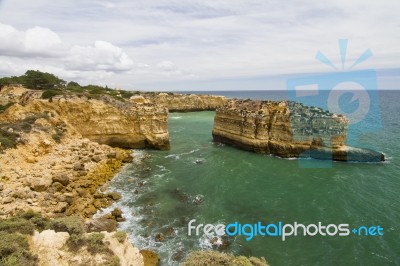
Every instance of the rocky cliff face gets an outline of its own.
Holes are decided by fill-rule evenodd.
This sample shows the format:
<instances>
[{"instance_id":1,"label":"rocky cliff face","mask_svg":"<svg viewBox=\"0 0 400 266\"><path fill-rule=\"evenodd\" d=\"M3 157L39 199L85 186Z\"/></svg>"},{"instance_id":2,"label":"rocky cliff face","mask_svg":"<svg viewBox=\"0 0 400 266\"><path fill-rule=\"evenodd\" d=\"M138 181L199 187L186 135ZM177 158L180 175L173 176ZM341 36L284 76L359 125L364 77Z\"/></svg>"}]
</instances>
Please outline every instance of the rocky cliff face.
<instances>
[{"instance_id":1,"label":"rocky cliff face","mask_svg":"<svg viewBox=\"0 0 400 266\"><path fill-rule=\"evenodd\" d=\"M156 94L152 94L144 95L145 99L159 106L166 106L170 112L185 112L198 111L213 110L226 104L227 100L224 96L206 95L185 94L181 94L173 93L175 94L161 93Z\"/></svg>"},{"instance_id":2,"label":"rocky cliff face","mask_svg":"<svg viewBox=\"0 0 400 266\"><path fill-rule=\"evenodd\" d=\"M35 230L31 243L31 249L35 255L39 257L39 266L56 265L110 265L133 266L144 266L144 260L138 248L132 246L127 237L120 242L114 237L115 233L101 232L104 236L103 243L107 243L109 251L104 253L94 254L90 253L87 249L82 248L77 252L72 252L68 247L68 241L71 237L68 232L56 232L53 230L45 230L39 233ZM118 264L112 258L117 258Z\"/></svg>"},{"instance_id":3,"label":"rocky cliff face","mask_svg":"<svg viewBox=\"0 0 400 266\"><path fill-rule=\"evenodd\" d=\"M105 95L99 99L88 99L87 97L67 96L58 96L50 100L40 99L36 97L25 97L31 91L27 91L18 99L17 103L4 112L1 119L4 121L14 121L19 119L23 119L26 114L35 113L43 113L47 112L59 117L70 125L84 137L101 144L106 144L114 147L129 148L144 148L169 149L169 137L167 123L168 112L167 108L149 103L139 105L134 103L119 101Z\"/></svg>"},{"instance_id":4,"label":"rocky cliff face","mask_svg":"<svg viewBox=\"0 0 400 266\"><path fill-rule=\"evenodd\" d=\"M333 114L316 107L306 107L299 103L283 101L279 102L269 101L231 100L224 106L217 109L214 122L213 133L214 141L221 142L237 146L243 149L261 153L272 154L287 158L292 157L311 157L321 159L331 159L341 161L384 161L383 154L373 151L345 146L346 139L347 119L340 115Z\"/></svg>"}]
</instances>

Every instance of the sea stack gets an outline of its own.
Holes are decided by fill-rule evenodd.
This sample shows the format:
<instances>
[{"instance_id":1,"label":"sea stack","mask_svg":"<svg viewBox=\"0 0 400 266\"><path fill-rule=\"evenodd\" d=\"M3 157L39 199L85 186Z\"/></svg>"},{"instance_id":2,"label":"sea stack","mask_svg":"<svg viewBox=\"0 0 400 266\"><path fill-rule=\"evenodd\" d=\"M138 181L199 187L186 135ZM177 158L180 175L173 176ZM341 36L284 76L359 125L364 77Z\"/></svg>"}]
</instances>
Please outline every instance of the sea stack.
<instances>
[{"instance_id":1,"label":"sea stack","mask_svg":"<svg viewBox=\"0 0 400 266\"><path fill-rule=\"evenodd\" d=\"M384 161L384 154L372 150L346 146L346 134L348 123L347 118L341 115L334 114L317 107L304 106L303 104L289 101L262 101L234 99L216 110L213 129L213 140L234 146L242 149L259 153L276 155L285 158L292 158L299 157L303 158L328 159L339 161L376 162Z\"/></svg>"}]
</instances>

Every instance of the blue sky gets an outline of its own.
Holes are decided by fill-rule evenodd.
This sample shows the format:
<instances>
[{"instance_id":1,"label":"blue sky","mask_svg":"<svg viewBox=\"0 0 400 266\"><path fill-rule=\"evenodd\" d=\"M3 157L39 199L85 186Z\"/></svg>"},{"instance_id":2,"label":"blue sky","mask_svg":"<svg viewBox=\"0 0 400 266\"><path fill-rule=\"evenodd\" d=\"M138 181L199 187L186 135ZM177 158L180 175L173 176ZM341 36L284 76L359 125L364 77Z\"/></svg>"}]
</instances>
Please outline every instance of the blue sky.
<instances>
[{"instance_id":1,"label":"blue sky","mask_svg":"<svg viewBox=\"0 0 400 266\"><path fill-rule=\"evenodd\" d=\"M0 0L0 76L19 75L32 68L54 73L67 80L75 80L83 84L92 83L128 89L165 90L285 89L287 78L337 71L315 60L316 51L322 51L334 64L341 65L337 40L345 38L349 40L345 71L368 47L372 50L373 56L352 70L377 69L378 83L380 89L400 89L400 18L397 13L400 8L400 1L324 1L310 0L288 1L238 0L190 1L167 0L127 1L76 0L62 1L39 0L35 1L11 0Z\"/></svg>"}]
</instances>

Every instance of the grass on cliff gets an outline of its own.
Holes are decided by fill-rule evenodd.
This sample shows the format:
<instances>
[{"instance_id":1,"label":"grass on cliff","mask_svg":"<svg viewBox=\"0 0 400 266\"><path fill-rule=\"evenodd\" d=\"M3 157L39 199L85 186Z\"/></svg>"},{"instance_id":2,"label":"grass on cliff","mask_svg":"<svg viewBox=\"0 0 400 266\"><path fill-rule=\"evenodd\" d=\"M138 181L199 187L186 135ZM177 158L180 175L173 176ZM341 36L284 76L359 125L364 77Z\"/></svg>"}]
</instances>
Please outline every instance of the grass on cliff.
<instances>
[{"instance_id":1,"label":"grass on cliff","mask_svg":"<svg viewBox=\"0 0 400 266\"><path fill-rule=\"evenodd\" d=\"M4 219L0 219L0 266L33 266L38 265L38 258L30 252L27 235L32 235L34 230L41 231L50 229L59 232L67 232L71 235L67 242L67 246L71 252L79 252L80 249L85 247L91 254L104 254L106 259L103 265L116 266L120 265L119 257L115 256L108 246L109 242L104 242L104 233L96 233L86 234L84 220L76 216L70 216L52 219L47 218L36 212L30 210L19 214L14 217ZM114 237L121 243L126 239L126 232L115 232Z\"/></svg>"},{"instance_id":2,"label":"grass on cliff","mask_svg":"<svg viewBox=\"0 0 400 266\"><path fill-rule=\"evenodd\" d=\"M0 105L0 113L4 112L6 110L14 104L15 103L9 102L11 103L7 103L6 105Z\"/></svg>"},{"instance_id":3,"label":"grass on cliff","mask_svg":"<svg viewBox=\"0 0 400 266\"><path fill-rule=\"evenodd\" d=\"M0 265L9 266L34 266L38 264L38 258L30 252L28 242L27 235L32 235L35 229L36 229L35 224L31 222L32 217L33 218L38 216L32 212L27 212L26 214L22 214L17 216L6 219L0 219Z\"/></svg>"},{"instance_id":4,"label":"grass on cliff","mask_svg":"<svg viewBox=\"0 0 400 266\"><path fill-rule=\"evenodd\" d=\"M123 243L125 240L127 236L126 232L120 231L118 231L114 233L113 238L116 238L119 243Z\"/></svg>"},{"instance_id":5,"label":"grass on cliff","mask_svg":"<svg viewBox=\"0 0 400 266\"><path fill-rule=\"evenodd\" d=\"M7 149L11 148L15 148L21 140L21 133L27 133L31 132L35 125L36 120L42 118L48 120L50 118L48 113L32 113L23 119L9 123L0 123L0 153ZM61 140L65 132L64 125L65 124L54 127L54 134L52 134L52 137L58 144ZM36 126L36 129L47 131L50 130L47 128Z\"/></svg>"}]
</instances>

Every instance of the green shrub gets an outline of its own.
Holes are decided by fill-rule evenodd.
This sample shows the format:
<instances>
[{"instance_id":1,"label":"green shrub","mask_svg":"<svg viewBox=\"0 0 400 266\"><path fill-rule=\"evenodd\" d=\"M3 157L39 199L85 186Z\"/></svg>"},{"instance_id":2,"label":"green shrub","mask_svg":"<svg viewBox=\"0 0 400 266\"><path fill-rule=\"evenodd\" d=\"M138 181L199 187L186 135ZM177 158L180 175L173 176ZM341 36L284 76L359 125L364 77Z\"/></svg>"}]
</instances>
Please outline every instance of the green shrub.
<instances>
[{"instance_id":1,"label":"green shrub","mask_svg":"<svg viewBox=\"0 0 400 266\"><path fill-rule=\"evenodd\" d=\"M57 143L60 143L63 136L65 132L66 131L62 128L56 127L55 130L56 132L53 134L52 135L53 140Z\"/></svg>"},{"instance_id":2,"label":"green shrub","mask_svg":"<svg viewBox=\"0 0 400 266\"><path fill-rule=\"evenodd\" d=\"M101 253L109 250L108 249L108 248L103 241L104 237L105 237L103 233L99 233L95 232L90 234L87 239L87 247L89 252L93 254L97 253Z\"/></svg>"},{"instance_id":3,"label":"green shrub","mask_svg":"<svg viewBox=\"0 0 400 266\"><path fill-rule=\"evenodd\" d=\"M4 112L6 110L13 105L15 104L12 102L10 102L5 105L0 105L0 113Z\"/></svg>"},{"instance_id":4,"label":"green shrub","mask_svg":"<svg viewBox=\"0 0 400 266\"><path fill-rule=\"evenodd\" d=\"M38 261L37 257L29 252L29 245L26 236L21 235L16 233L12 233L0 232L0 259L1 265L8 265L12 266L16 265L23 266L37 265Z\"/></svg>"},{"instance_id":5,"label":"green shrub","mask_svg":"<svg viewBox=\"0 0 400 266\"><path fill-rule=\"evenodd\" d=\"M41 97L43 99L49 99L53 97L58 95L62 95L63 93L63 91L58 89L50 89L45 91L44 91Z\"/></svg>"},{"instance_id":6,"label":"green shrub","mask_svg":"<svg viewBox=\"0 0 400 266\"><path fill-rule=\"evenodd\" d=\"M84 224L82 220L75 216L67 216L69 217L57 218L51 221L50 228L48 229L52 229L58 232L67 232L71 235L81 235L85 233Z\"/></svg>"},{"instance_id":7,"label":"green shrub","mask_svg":"<svg viewBox=\"0 0 400 266\"><path fill-rule=\"evenodd\" d=\"M7 149L10 148L14 148L16 147L18 138L20 137L18 133L12 132L10 132L6 129L0 128L0 144L1 142L0 148L0 152L2 152Z\"/></svg>"},{"instance_id":8,"label":"green shrub","mask_svg":"<svg viewBox=\"0 0 400 266\"><path fill-rule=\"evenodd\" d=\"M120 90L119 92L122 98L127 99L128 99L134 95L138 94L138 92L136 91L130 91Z\"/></svg>"},{"instance_id":9,"label":"green shrub","mask_svg":"<svg viewBox=\"0 0 400 266\"><path fill-rule=\"evenodd\" d=\"M115 238L119 241L117 242L123 243L125 240L127 236L126 232L120 231L118 231L114 233L113 238Z\"/></svg>"},{"instance_id":10,"label":"green shrub","mask_svg":"<svg viewBox=\"0 0 400 266\"><path fill-rule=\"evenodd\" d=\"M11 233L18 232L22 234L27 234L32 235L35 228L33 224L28 220L22 218L16 217L12 217L14 218L4 219L0 220L0 232L4 232Z\"/></svg>"},{"instance_id":11,"label":"green shrub","mask_svg":"<svg viewBox=\"0 0 400 266\"><path fill-rule=\"evenodd\" d=\"M80 235L72 234L74 235L71 235L67 242L67 245L70 251L76 252L77 251L86 244L86 240L87 240L84 234Z\"/></svg>"},{"instance_id":12,"label":"green shrub","mask_svg":"<svg viewBox=\"0 0 400 266\"><path fill-rule=\"evenodd\" d=\"M31 209L28 210L17 215L17 217L19 217L27 220L31 220L33 218L41 217L42 215L40 213L36 212Z\"/></svg>"}]
</instances>

